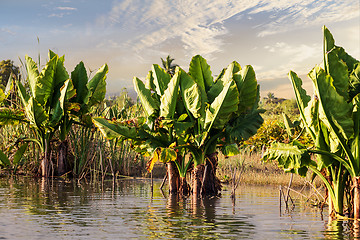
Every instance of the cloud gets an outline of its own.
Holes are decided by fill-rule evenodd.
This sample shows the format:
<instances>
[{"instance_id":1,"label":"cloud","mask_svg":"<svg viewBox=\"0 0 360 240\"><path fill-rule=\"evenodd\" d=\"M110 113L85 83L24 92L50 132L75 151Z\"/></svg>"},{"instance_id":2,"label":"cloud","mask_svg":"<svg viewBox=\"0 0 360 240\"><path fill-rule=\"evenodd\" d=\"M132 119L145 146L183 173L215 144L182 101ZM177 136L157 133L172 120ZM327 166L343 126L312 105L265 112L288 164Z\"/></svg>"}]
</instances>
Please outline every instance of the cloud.
<instances>
[{"instance_id":1,"label":"cloud","mask_svg":"<svg viewBox=\"0 0 360 240\"><path fill-rule=\"evenodd\" d=\"M225 0L175 0L171 1L163 0L118 0L113 3L111 11L105 15L98 17L97 23L112 29L125 29L130 36L124 45L140 53L152 47L158 47L165 43L174 39L180 39L188 56L201 54L209 58L215 53L221 51L223 44L222 36L228 33L223 22L233 17L236 21L256 19L256 14L268 12L272 15L256 27L259 31L258 36L263 37L269 35L287 31L291 29L302 28L316 24L320 24L346 20L358 17L360 12L356 5L356 0L345 1L311 0L238 0L231 1ZM131 33L136 31L143 32L139 35Z\"/></svg>"},{"instance_id":2,"label":"cloud","mask_svg":"<svg viewBox=\"0 0 360 240\"><path fill-rule=\"evenodd\" d=\"M76 11L77 9L78 8L68 7L57 7L54 9L59 10L72 11Z\"/></svg>"},{"instance_id":3,"label":"cloud","mask_svg":"<svg viewBox=\"0 0 360 240\"><path fill-rule=\"evenodd\" d=\"M1 33L2 32L6 32L5 33L15 36L13 35L16 35L16 32L13 31L8 28L2 27L4 28L0 28Z\"/></svg>"},{"instance_id":4,"label":"cloud","mask_svg":"<svg viewBox=\"0 0 360 240\"><path fill-rule=\"evenodd\" d=\"M154 0L135 0L115 3L107 17L101 16L97 22L105 25L109 23L113 27L125 27L144 31L141 35L130 39L126 44L132 47L135 51L140 52L150 47L158 46L173 39L180 39L187 54L188 55L202 54L206 57L210 57L214 53L220 51L223 43L220 37L228 32L222 23L226 20L240 12L245 10L250 6L254 6L250 0L242 1L244 4L236 4L225 0L209 1L196 1L184 0L180 1Z\"/></svg>"},{"instance_id":5,"label":"cloud","mask_svg":"<svg viewBox=\"0 0 360 240\"><path fill-rule=\"evenodd\" d=\"M352 0L347 1L309 0L297 0L295 1L280 0L276 1L266 1L266 3L251 11L250 14L256 14L262 12L273 12L272 21L264 23L259 26L261 30L257 36L263 37L269 35L285 32L294 29L300 29L312 26L344 21L359 17L360 14L358 1Z\"/></svg>"}]
</instances>

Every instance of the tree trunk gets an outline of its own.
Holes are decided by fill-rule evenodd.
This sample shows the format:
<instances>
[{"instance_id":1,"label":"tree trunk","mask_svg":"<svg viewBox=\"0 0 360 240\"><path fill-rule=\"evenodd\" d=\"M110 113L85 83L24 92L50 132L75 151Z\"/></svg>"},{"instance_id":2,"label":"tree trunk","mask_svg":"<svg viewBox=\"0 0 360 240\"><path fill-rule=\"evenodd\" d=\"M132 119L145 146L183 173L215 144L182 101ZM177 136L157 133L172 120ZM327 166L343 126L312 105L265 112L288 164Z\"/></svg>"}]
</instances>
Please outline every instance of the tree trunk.
<instances>
[{"instance_id":1,"label":"tree trunk","mask_svg":"<svg viewBox=\"0 0 360 240\"><path fill-rule=\"evenodd\" d=\"M354 194L353 207L354 217L355 219L359 219L360 217L360 177L353 177Z\"/></svg>"},{"instance_id":2,"label":"tree trunk","mask_svg":"<svg viewBox=\"0 0 360 240\"><path fill-rule=\"evenodd\" d=\"M188 183L187 182L186 177L180 177L180 184L179 193L183 196L188 196L190 192L190 187Z\"/></svg>"},{"instance_id":3,"label":"tree trunk","mask_svg":"<svg viewBox=\"0 0 360 240\"><path fill-rule=\"evenodd\" d=\"M168 180L169 186L169 193L172 194L177 194L179 189L180 182L180 178L179 175L178 170L175 163L172 161L167 163Z\"/></svg>"},{"instance_id":4,"label":"tree trunk","mask_svg":"<svg viewBox=\"0 0 360 240\"><path fill-rule=\"evenodd\" d=\"M57 154L57 175L60 176L64 175L67 171L67 160L68 146L68 142L65 140L61 142L57 149L58 150Z\"/></svg>"},{"instance_id":5,"label":"tree trunk","mask_svg":"<svg viewBox=\"0 0 360 240\"><path fill-rule=\"evenodd\" d=\"M192 178L193 184L193 198L196 199L201 197L202 182L205 170L205 166L202 164L201 164L194 167L193 174L193 180Z\"/></svg>"},{"instance_id":6,"label":"tree trunk","mask_svg":"<svg viewBox=\"0 0 360 240\"><path fill-rule=\"evenodd\" d=\"M50 142L47 140L45 140L45 151L44 156L41 162L41 165L42 177L48 178L50 175L50 152L51 154L50 147Z\"/></svg>"},{"instance_id":7,"label":"tree trunk","mask_svg":"<svg viewBox=\"0 0 360 240\"><path fill-rule=\"evenodd\" d=\"M210 196L217 196L221 190L221 185L220 181L216 176L216 171L218 164L218 160L217 153L213 153L205 157L209 160L205 163L207 164L205 175L203 190L203 195Z\"/></svg>"}]
</instances>

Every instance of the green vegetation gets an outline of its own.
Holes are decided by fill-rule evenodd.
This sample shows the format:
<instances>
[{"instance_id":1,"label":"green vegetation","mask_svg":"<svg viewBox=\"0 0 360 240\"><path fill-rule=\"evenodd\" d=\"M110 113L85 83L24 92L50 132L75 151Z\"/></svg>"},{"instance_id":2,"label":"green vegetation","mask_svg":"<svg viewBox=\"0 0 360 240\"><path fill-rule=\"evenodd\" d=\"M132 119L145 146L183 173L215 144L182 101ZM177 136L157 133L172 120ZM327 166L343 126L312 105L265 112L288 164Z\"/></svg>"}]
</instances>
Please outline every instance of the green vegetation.
<instances>
[{"instance_id":1,"label":"green vegetation","mask_svg":"<svg viewBox=\"0 0 360 240\"><path fill-rule=\"evenodd\" d=\"M315 95L312 99L302 87L302 80L293 72L289 72L289 77L293 84L297 102L303 124L312 139L314 144L311 148L307 148L302 144L295 140L288 144L274 143L263 156L265 160L277 160L279 164L285 171L295 172L303 176L309 168L324 182L328 190L330 198L330 211L336 214L344 215L344 198L346 198L348 207L348 213L356 218L360 218L360 200L359 181L360 177L359 138L360 127L359 122L359 98L360 68L359 61L347 54L344 49L335 45L333 37L325 26L323 30L324 38L324 48L323 52L324 60L323 67L315 66L308 75L313 82ZM316 154L316 162L312 159L310 154ZM355 187L352 194L351 186ZM352 186L348 185L352 181Z\"/></svg>"},{"instance_id":2,"label":"green vegetation","mask_svg":"<svg viewBox=\"0 0 360 240\"><path fill-rule=\"evenodd\" d=\"M112 139L120 137L130 139L135 150L145 155L152 154L149 167L150 172L154 163L160 161L168 164L168 171L170 191L174 193L179 191L186 196L189 188L186 179L186 173L193 164L193 196L208 195L217 195L220 187L216 174L217 158L216 153L217 149L221 151L226 155L233 155L239 153L236 143L253 135L262 123L261 112L258 108L259 94L259 89L252 66L246 66L243 70L238 63L234 62L221 72L217 79L213 80L210 68L205 59L198 55L192 58L188 73L177 66L173 77L155 63L148 75L148 89L139 78L134 77L134 85L146 114L146 118L137 118L129 122L119 121L110 121L103 118L93 118L95 124L107 138ZM187 152L191 154L190 158L185 162ZM171 166L175 164L177 169Z\"/></svg>"}]
</instances>

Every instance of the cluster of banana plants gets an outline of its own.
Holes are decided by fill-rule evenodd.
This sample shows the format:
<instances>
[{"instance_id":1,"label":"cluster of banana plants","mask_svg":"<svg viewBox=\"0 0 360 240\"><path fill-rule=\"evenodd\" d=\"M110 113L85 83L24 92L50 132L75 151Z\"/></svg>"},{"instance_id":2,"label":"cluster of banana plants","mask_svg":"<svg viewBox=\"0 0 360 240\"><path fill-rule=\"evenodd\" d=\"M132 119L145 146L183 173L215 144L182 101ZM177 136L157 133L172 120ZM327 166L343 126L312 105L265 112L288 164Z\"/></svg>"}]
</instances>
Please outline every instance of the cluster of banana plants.
<instances>
[{"instance_id":1,"label":"cluster of banana plants","mask_svg":"<svg viewBox=\"0 0 360 240\"><path fill-rule=\"evenodd\" d=\"M264 160L277 160L279 164L285 171L297 173L304 176L309 168L322 179L326 186L329 194L329 211L333 216L337 214L343 215L345 202L347 202L349 215L360 218L360 144L359 140L360 128L360 62L347 54L343 48L335 45L334 39L329 30L324 25L323 30L324 39L323 62L322 66L316 66L307 74L313 83L314 96L310 97L302 87L302 81L294 72L290 71L289 76L293 86L303 125L312 139L314 144L310 149L295 141L289 144L274 143L267 151L264 156ZM313 153L316 157L315 161L310 157Z\"/></svg>"},{"instance_id":2,"label":"cluster of banana plants","mask_svg":"<svg viewBox=\"0 0 360 240\"><path fill-rule=\"evenodd\" d=\"M192 169L193 180L192 185L193 196L198 197L202 195L217 195L221 188L220 183L216 177L217 157L217 151L221 151L227 156L239 153L237 143L254 135L264 120L260 115L263 111L258 108L259 96L259 89L253 68L249 66L242 68L237 62L233 62L214 79L210 67L204 58L198 55L192 58L188 73L179 67L177 67L173 76L154 63L147 77L146 84L134 76L134 85L146 116L128 120L110 120L103 118L93 118L93 122L107 138L112 139L121 137L131 140L135 150L151 157L148 168L149 172L157 160L167 164L170 193L180 193L185 195L189 193L190 187L186 180L186 174Z\"/></svg>"},{"instance_id":3,"label":"cluster of banana plants","mask_svg":"<svg viewBox=\"0 0 360 240\"><path fill-rule=\"evenodd\" d=\"M50 50L49 53L49 60L40 73L37 64L30 56L25 56L27 77L25 85L20 81L14 80L17 91L21 104L21 110L13 108L0 108L0 115L1 125L14 123L14 118L28 124L33 133L33 138L26 139L26 141L32 141L37 143L42 153L41 168L42 176L48 177L55 169L60 176L66 171L67 145L66 138L74 123L86 126L92 125L90 113L91 107L103 101L106 90L106 83L105 81L108 68L106 64L100 68L91 80L88 80L88 74L82 62L78 64L70 76L64 66L64 56L60 57ZM56 168L52 167L51 154L52 151L50 143L56 136L61 142L58 148L57 164Z\"/></svg>"}]
</instances>

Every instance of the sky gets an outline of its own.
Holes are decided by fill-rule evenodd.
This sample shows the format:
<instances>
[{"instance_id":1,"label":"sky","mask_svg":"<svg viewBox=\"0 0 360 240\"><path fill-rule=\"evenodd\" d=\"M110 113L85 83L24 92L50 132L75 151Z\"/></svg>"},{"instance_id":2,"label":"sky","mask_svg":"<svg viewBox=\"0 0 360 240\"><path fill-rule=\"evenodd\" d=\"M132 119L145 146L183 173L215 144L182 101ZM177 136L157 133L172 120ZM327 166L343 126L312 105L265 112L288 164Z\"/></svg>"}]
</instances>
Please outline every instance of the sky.
<instances>
[{"instance_id":1,"label":"sky","mask_svg":"<svg viewBox=\"0 0 360 240\"><path fill-rule=\"evenodd\" d=\"M186 0L50 0L0 0L0 60L10 59L20 66L26 54L37 60L40 53L40 64L45 64L49 49L60 55L65 55L65 65L69 74L81 60L90 71L95 71L105 63L109 66L107 81L107 95L118 95L125 87L130 93L134 92L132 82L134 76L144 80L153 63L161 65L161 58L165 58L169 55L174 58L174 62L186 70L193 56L199 54L206 59L214 76L218 75L220 71L233 61L237 61L242 66L253 65L263 98L271 91L276 97L293 98L293 91L287 75L290 70L295 71L303 80L305 88L311 93L311 81L305 76L314 66L322 62L322 26L326 25L334 36L336 45L344 47L346 51L356 59L360 59L360 0Z\"/></svg>"}]
</instances>

